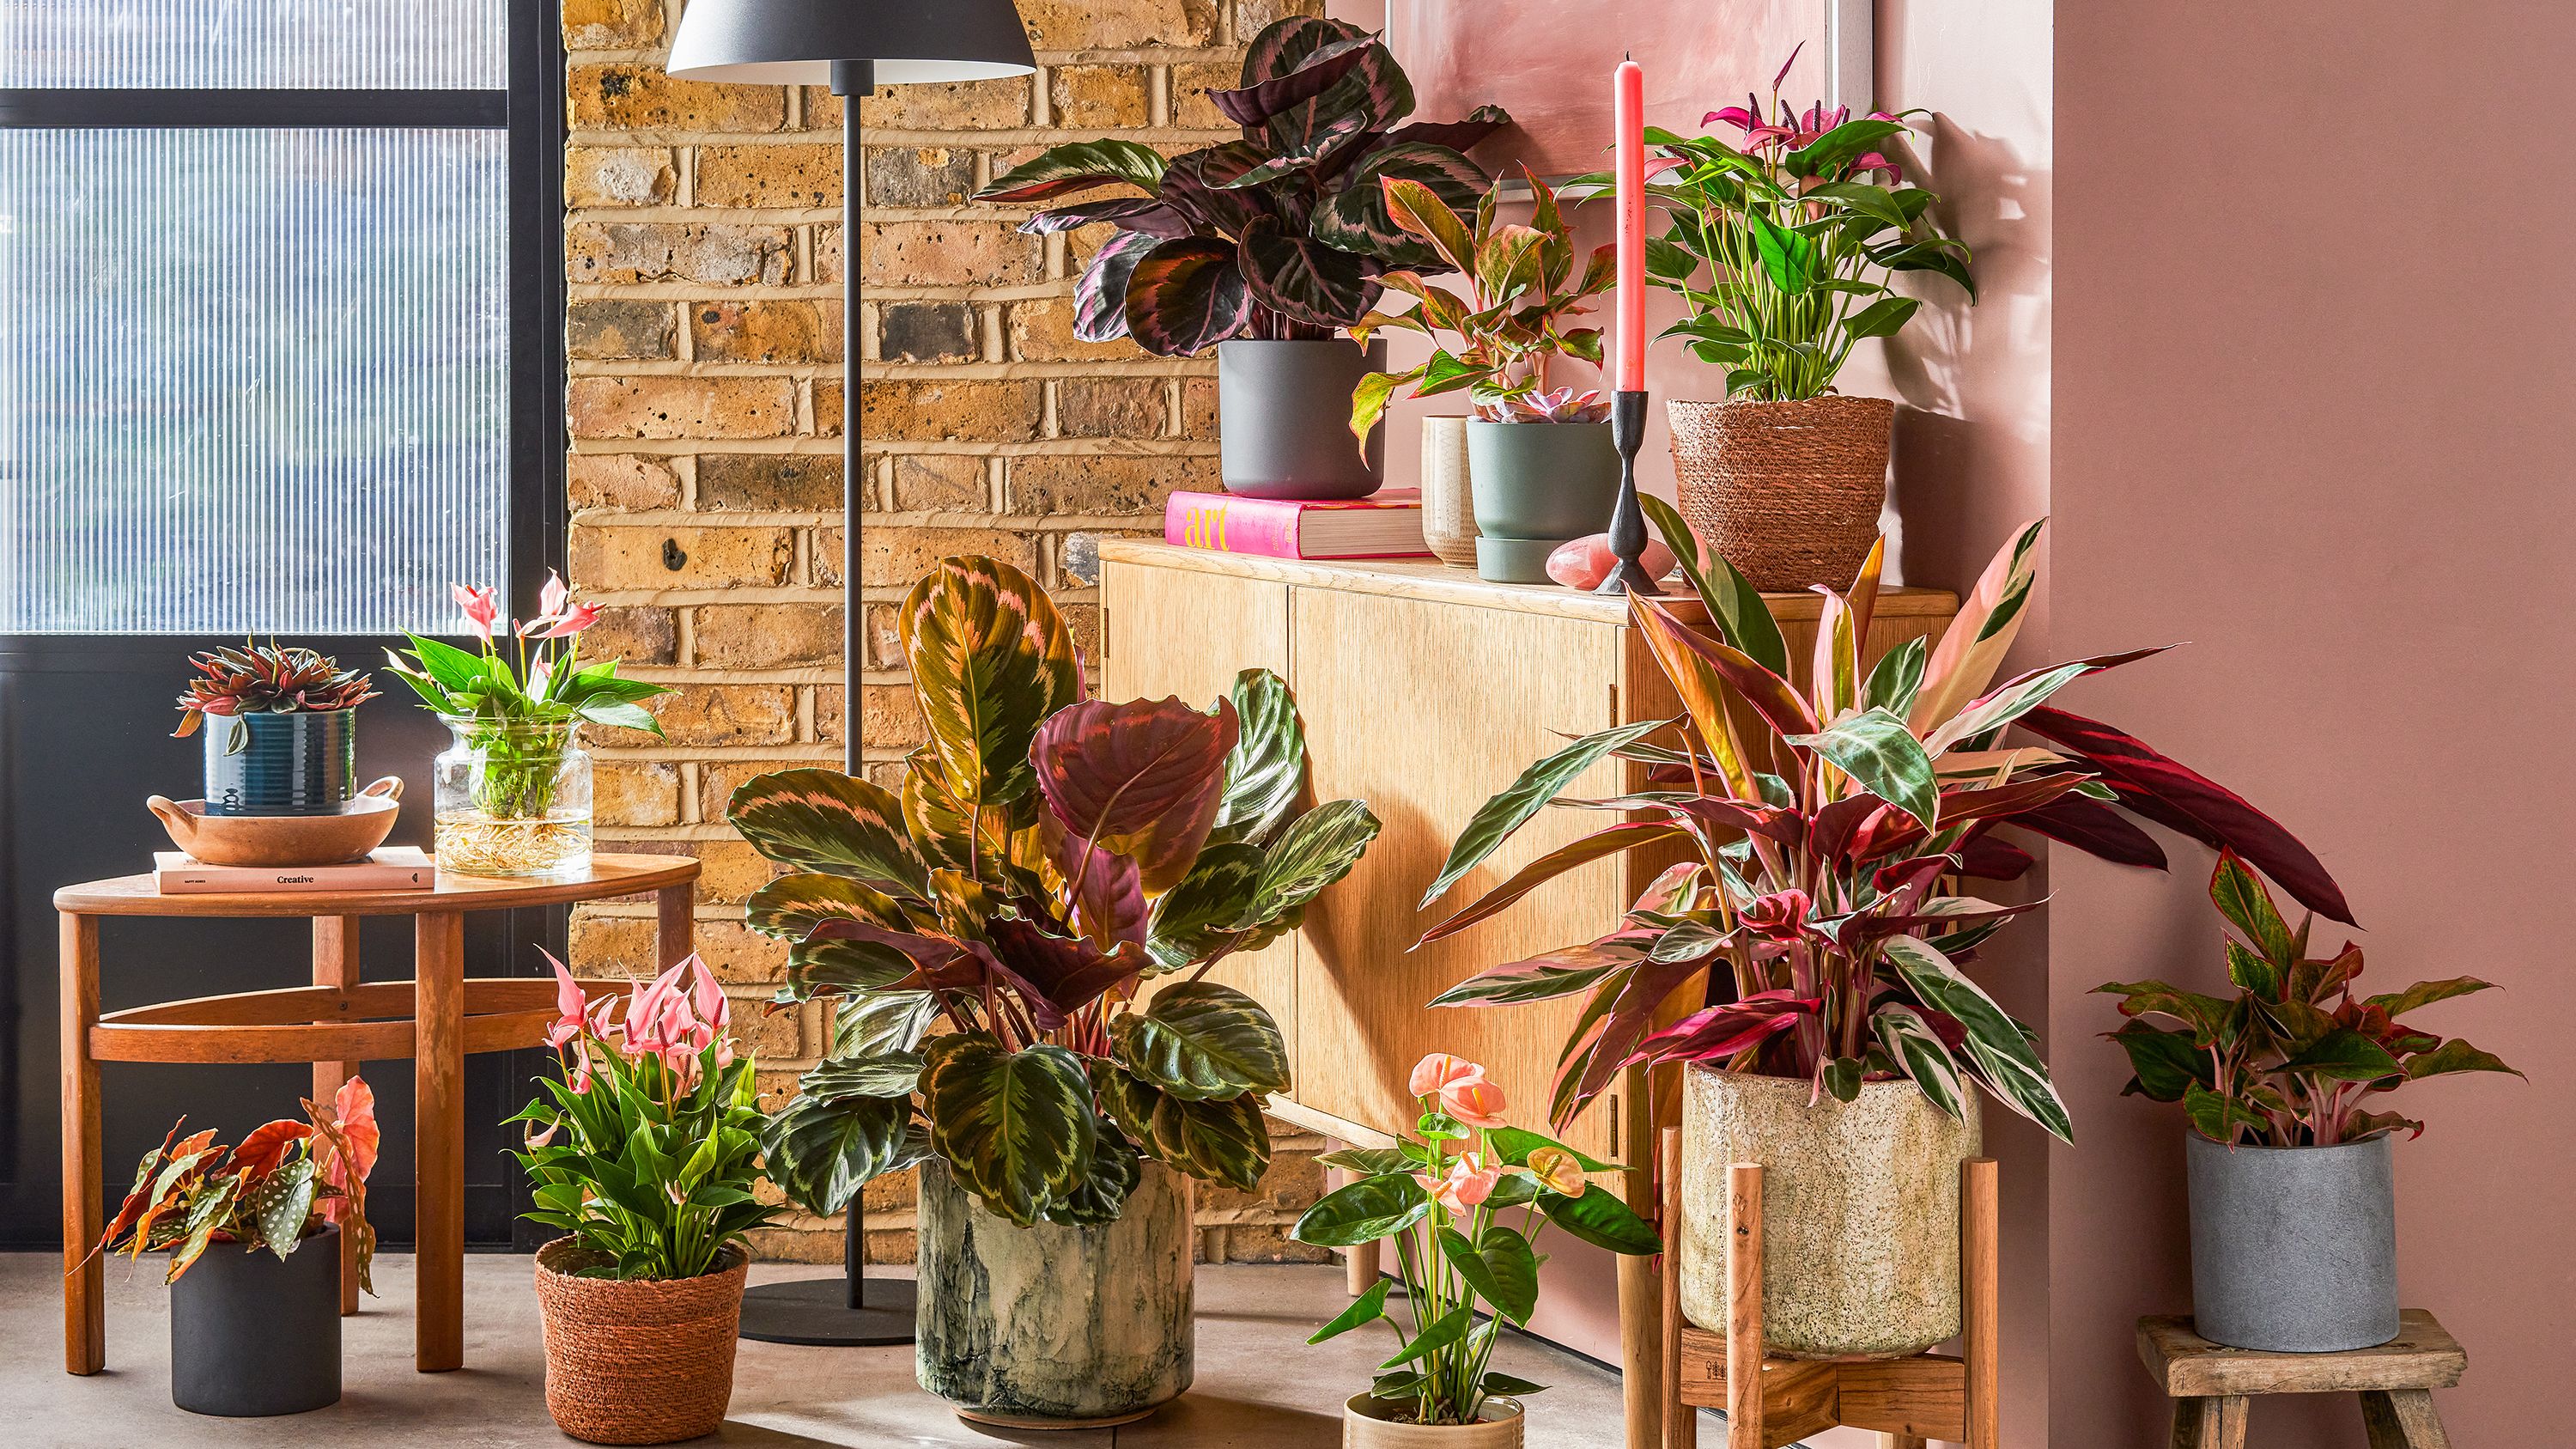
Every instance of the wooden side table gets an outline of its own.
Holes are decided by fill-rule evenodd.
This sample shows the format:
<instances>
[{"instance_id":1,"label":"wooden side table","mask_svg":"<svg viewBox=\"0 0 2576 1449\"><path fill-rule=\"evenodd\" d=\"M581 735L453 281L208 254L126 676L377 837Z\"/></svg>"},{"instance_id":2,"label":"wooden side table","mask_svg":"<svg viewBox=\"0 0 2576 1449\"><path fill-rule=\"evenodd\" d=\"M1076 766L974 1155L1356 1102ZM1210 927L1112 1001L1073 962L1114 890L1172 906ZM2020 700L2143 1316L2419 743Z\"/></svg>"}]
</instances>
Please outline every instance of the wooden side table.
<instances>
[{"instance_id":1,"label":"wooden side table","mask_svg":"<svg viewBox=\"0 0 2576 1449\"><path fill-rule=\"evenodd\" d=\"M2280 1393L2358 1392L2369 1449L2450 1449L2430 1391L2456 1385L2466 1366L2466 1352L2427 1310L2405 1310L2397 1339L2373 1348L2331 1353L2276 1353L2226 1347L2197 1336L2189 1317L2146 1317L2139 1320L2136 1345L2148 1371L2175 1404L2171 1443L2177 1449L2244 1449L2252 1397Z\"/></svg>"},{"instance_id":2,"label":"wooden side table","mask_svg":"<svg viewBox=\"0 0 2576 1449\"><path fill-rule=\"evenodd\" d=\"M534 1047L554 1017L555 986L550 978L464 978L463 914L657 893L658 957L665 966L689 953L696 860L676 857L600 855L582 879L524 881L441 875L433 891L161 895L148 873L66 887L55 894L60 932L65 1367L73 1375L95 1374L105 1366L104 1263L89 1253L104 1229L99 1062L313 1063L315 1099L326 1099L364 1061L414 1059L416 1087L416 1367L424 1373L462 1366L463 1124L460 1087L464 1055ZM98 920L105 916L312 918L314 930L311 986L189 999L100 1013ZM416 981L359 983L357 919L372 915L415 916ZM353 1245L344 1243L342 1310L356 1311Z\"/></svg>"}]
</instances>

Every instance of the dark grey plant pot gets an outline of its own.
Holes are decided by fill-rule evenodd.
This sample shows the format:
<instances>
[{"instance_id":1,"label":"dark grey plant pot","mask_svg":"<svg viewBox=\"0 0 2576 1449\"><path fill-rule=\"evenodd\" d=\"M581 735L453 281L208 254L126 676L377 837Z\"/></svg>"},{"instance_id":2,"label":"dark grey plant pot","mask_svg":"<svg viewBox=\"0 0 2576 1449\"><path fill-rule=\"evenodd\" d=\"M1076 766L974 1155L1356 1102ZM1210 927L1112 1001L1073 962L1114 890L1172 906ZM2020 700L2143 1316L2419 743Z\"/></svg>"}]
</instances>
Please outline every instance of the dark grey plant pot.
<instances>
[{"instance_id":1,"label":"dark grey plant pot","mask_svg":"<svg viewBox=\"0 0 2576 1449\"><path fill-rule=\"evenodd\" d=\"M342 1393L338 1226L304 1238L291 1255L281 1260L264 1247L250 1252L239 1242L213 1242L171 1289L171 1394L182 1410L209 1416L258 1417L302 1413L336 1404Z\"/></svg>"},{"instance_id":2,"label":"dark grey plant pot","mask_svg":"<svg viewBox=\"0 0 2576 1449\"><path fill-rule=\"evenodd\" d=\"M1353 393L1364 376L1384 369L1387 355L1384 340L1373 341L1366 350L1347 338L1305 341L1236 340L1218 346L1221 470L1227 491L1249 497L1303 500L1348 500L1372 495L1383 481L1384 424L1372 429L1364 450L1349 430Z\"/></svg>"},{"instance_id":3,"label":"dark grey plant pot","mask_svg":"<svg viewBox=\"0 0 2576 1449\"><path fill-rule=\"evenodd\" d=\"M2195 1331L2209 1340L2234 1347L2277 1352L2335 1352L2377 1346L2399 1334L2392 1148L2387 1135L2333 1147L2227 1147L2191 1131L2186 1135Z\"/></svg>"},{"instance_id":4,"label":"dark grey plant pot","mask_svg":"<svg viewBox=\"0 0 2576 1449\"><path fill-rule=\"evenodd\" d=\"M255 713L231 717L207 716L200 732L204 739L204 797L206 814L229 816L291 816L343 813L356 785L354 708L323 712Z\"/></svg>"},{"instance_id":5,"label":"dark grey plant pot","mask_svg":"<svg viewBox=\"0 0 2576 1449\"><path fill-rule=\"evenodd\" d=\"M1476 520L1479 576L1492 582L1546 583L1545 559L1560 543L1607 530L1617 496L1620 468L1607 423L1496 423L1477 419L1467 423L1470 480Z\"/></svg>"},{"instance_id":6,"label":"dark grey plant pot","mask_svg":"<svg viewBox=\"0 0 2576 1449\"><path fill-rule=\"evenodd\" d=\"M917 1380L971 1420L1010 1426L1050 1428L1098 1425L1138 1419L1187 1390L1194 1373L1191 1261L1193 1237L1188 1179L1149 1160L1120 1220L1108 1225L1019 1227L985 1209L958 1186L945 1164L934 1159L921 1165L918 1203Z\"/></svg>"}]
</instances>

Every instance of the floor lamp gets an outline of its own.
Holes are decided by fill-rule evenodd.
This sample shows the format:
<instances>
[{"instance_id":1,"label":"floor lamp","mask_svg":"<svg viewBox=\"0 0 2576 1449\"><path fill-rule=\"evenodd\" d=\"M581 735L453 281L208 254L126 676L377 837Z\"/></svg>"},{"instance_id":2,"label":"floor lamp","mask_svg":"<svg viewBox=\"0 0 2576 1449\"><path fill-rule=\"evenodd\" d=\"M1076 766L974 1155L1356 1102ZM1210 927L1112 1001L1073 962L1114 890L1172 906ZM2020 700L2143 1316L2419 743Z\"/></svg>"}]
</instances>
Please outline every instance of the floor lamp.
<instances>
[{"instance_id":1,"label":"floor lamp","mask_svg":"<svg viewBox=\"0 0 2576 1449\"><path fill-rule=\"evenodd\" d=\"M826 85L844 101L844 528L846 768L855 775L862 769L861 673L865 655L861 597L860 310L861 98L881 84L950 83L1032 74L1036 67L1023 25L1009 0L690 0L674 40L667 71L676 78L763 85ZM844 1277L758 1285L748 1291L741 1315L741 1337L765 1341L821 1345L884 1345L910 1342L914 1336L915 1285L904 1280L864 1278L864 1225L856 1194L848 1205Z\"/></svg>"}]
</instances>

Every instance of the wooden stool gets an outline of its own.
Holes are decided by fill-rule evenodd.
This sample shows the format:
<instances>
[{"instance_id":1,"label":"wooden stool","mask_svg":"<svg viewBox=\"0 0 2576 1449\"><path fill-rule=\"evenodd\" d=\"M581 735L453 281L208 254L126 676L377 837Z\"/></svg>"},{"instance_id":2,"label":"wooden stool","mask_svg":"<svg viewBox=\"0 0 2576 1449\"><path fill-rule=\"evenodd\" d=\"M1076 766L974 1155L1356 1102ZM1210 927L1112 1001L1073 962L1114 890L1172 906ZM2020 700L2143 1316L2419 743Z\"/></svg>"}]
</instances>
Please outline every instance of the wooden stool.
<instances>
[{"instance_id":1,"label":"wooden stool","mask_svg":"<svg viewBox=\"0 0 2576 1449\"><path fill-rule=\"evenodd\" d=\"M1672 1236L1680 1216L1679 1127L1662 1132L1666 1250L1661 1256L1664 1391L1663 1449L1695 1449L1698 1407L1725 1408L1730 1449L1777 1449L1836 1426L1876 1430L1885 1449L1922 1449L1928 1439L1954 1441L1976 1449L1998 1449L1998 1175L1994 1159L1970 1159L1961 1165L1962 1356L1922 1353L1894 1359L1794 1360L1766 1356L1763 1338L1762 1165L1742 1162L1729 1167L1731 1234L1728 1257L1730 1332L1720 1335L1687 1323L1681 1313L1679 1259Z\"/></svg>"},{"instance_id":2,"label":"wooden stool","mask_svg":"<svg viewBox=\"0 0 2576 1449\"><path fill-rule=\"evenodd\" d=\"M2331 1353L2281 1353L2229 1348L2197 1336L2190 1317L2147 1317L2139 1320L2136 1345L2148 1371L2175 1404L2171 1444L2177 1449L2243 1449L2252 1396L2285 1393L2358 1392L2369 1449L2449 1449L2430 1391L2457 1385L2466 1364L2465 1351L2427 1310L2405 1310L2397 1339L2373 1348Z\"/></svg>"}]
</instances>

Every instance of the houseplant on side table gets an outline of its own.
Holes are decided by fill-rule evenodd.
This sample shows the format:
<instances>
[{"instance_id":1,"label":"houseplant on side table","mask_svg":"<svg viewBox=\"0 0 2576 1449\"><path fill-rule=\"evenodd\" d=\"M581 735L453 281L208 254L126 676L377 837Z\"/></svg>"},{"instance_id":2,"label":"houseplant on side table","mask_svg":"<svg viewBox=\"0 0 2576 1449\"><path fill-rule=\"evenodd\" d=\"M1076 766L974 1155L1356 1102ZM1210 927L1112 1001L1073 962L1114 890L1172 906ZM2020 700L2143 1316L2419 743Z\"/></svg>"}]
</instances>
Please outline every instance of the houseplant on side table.
<instances>
[{"instance_id":1,"label":"houseplant on side table","mask_svg":"<svg viewBox=\"0 0 2576 1449\"><path fill-rule=\"evenodd\" d=\"M2155 981L2107 984L2129 1022L2108 1037L2125 1048L2135 1072L2125 1091L2184 1106L2196 1333L2218 1344L2275 1352L2331 1352L2377 1346L2399 1335L2392 1143L2399 1128L2420 1136L2422 1123L2365 1106L2371 1097L2431 1076L2473 1071L2515 1072L2491 1053L2399 1020L2424 1005L2492 988L2465 975L2361 998L2353 990L2364 963L2360 946L2348 942L2331 956L2309 956L2311 918L2289 928L2262 879L2232 852L2221 854L2210 896L2236 935L2224 943L2232 1000ZM2159 1028L2148 1017L2182 1023Z\"/></svg>"},{"instance_id":2,"label":"houseplant on side table","mask_svg":"<svg viewBox=\"0 0 2576 1449\"><path fill-rule=\"evenodd\" d=\"M1357 1178L1304 1212L1291 1234L1299 1241L1339 1248L1393 1238L1410 1331L1386 1305L1395 1281L1381 1278L1308 1342L1320 1342L1382 1319L1397 1333L1397 1351L1381 1364L1370 1389L1354 1395L1344 1404L1345 1449L1517 1449L1525 1441L1521 1397L1546 1387L1490 1368L1503 1323L1526 1324L1536 1305L1545 1255L1535 1251L1549 1225L1615 1253L1641 1256L1659 1251L1659 1238L1617 1193L1587 1182L1588 1173L1619 1171L1537 1133L1504 1125L1504 1094L1479 1065L1436 1052L1415 1065L1408 1085L1421 1107L1414 1138L1385 1149L1345 1149L1321 1160Z\"/></svg>"},{"instance_id":3,"label":"houseplant on side table","mask_svg":"<svg viewBox=\"0 0 2576 1449\"><path fill-rule=\"evenodd\" d=\"M198 654L190 662L199 672L176 702L184 714L174 738L204 732L204 813L222 816L296 816L337 814L346 808L355 787L355 707L376 696L365 673L340 669L335 662L311 649L246 643Z\"/></svg>"},{"instance_id":4,"label":"houseplant on side table","mask_svg":"<svg viewBox=\"0 0 2576 1449\"><path fill-rule=\"evenodd\" d=\"M532 1182L535 1208L523 1216L568 1233L538 1250L535 1274L547 1352L546 1403L563 1432L593 1444L656 1444L690 1439L716 1430L729 1404L739 1314L749 1258L741 1239L775 1214L754 1198L761 1124L752 1057L733 1050L727 999L703 962L693 954L639 989L591 998L550 955L558 981L558 1019L548 1033L562 1072L542 1081L545 1095L510 1120L528 1125L524 1150L516 1154Z\"/></svg>"},{"instance_id":5,"label":"houseplant on side table","mask_svg":"<svg viewBox=\"0 0 2576 1449\"><path fill-rule=\"evenodd\" d=\"M139 1163L132 1189L99 1242L97 1251L170 1252L172 1401L191 1413L231 1417L274 1416L323 1408L341 1399L341 1236L354 1239L354 1267L366 1291L375 1236L364 1213L365 1179L377 1159L380 1138L371 1088L352 1076L327 1107L305 1101L306 1121L277 1120L258 1127L227 1153L210 1129L180 1140L177 1127Z\"/></svg>"},{"instance_id":6,"label":"houseplant on side table","mask_svg":"<svg viewBox=\"0 0 2576 1449\"><path fill-rule=\"evenodd\" d=\"M769 1175L809 1211L837 1213L868 1179L919 1163L918 1378L971 1419L1041 1428L1138 1419L1187 1388L1192 1376L1190 1179L1255 1190L1271 1157L1262 1095L1287 1089L1288 1059L1278 1026L1256 1001L1203 975L1219 960L1295 929L1309 900L1351 868L1379 826L1361 803L1343 800L1295 813L1304 777L1303 731L1281 680L1252 670L1208 713L1174 699L1117 704L1089 699L1066 624L1030 577L989 557L946 558L909 593L898 619L929 741L908 760L899 794L833 770L799 769L754 778L733 795L728 818L761 853L791 869L749 899L752 928L791 941L786 998L836 997L834 1050L770 1126Z\"/></svg>"},{"instance_id":7,"label":"houseplant on side table","mask_svg":"<svg viewBox=\"0 0 2576 1449\"><path fill-rule=\"evenodd\" d=\"M1383 179L1387 210L1394 222L1461 274L1470 291L1464 299L1409 270L1391 270L1378 279L1385 288L1414 296L1417 305L1401 313L1372 312L1347 330L1364 343L1386 328L1416 332L1436 341L1429 359L1400 373L1374 372L1361 379L1351 398L1350 430L1363 438L1376 427L1393 392L1409 384L1413 398L1465 390L1477 415L1466 424L1479 577L1502 582L1545 582L1548 556L1565 541L1599 531L1610 518L1619 482L1619 461L1611 443L1607 399L1566 386L1551 388L1551 364L1568 357L1597 368L1603 351L1600 329L1570 325L1612 282L1616 247L1605 245L1581 260L1554 191L1523 168L1535 202L1529 225L1497 221L1497 195L1489 189L1479 202L1470 228L1432 188L1398 176Z\"/></svg>"},{"instance_id":8,"label":"houseplant on side table","mask_svg":"<svg viewBox=\"0 0 2576 1449\"><path fill-rule=\"evenodd\" d=\"M1128 337L1156 356L1189 356L1217 347L1223 480L1231 492L1272 498L1347 499L1374 493L1381 480L1382 438L1353 447L1339 428L1352 387L1382 358L1333 335L1370 312L1388 267L1439 268L1441 259L1390 221L1378 186L1381 178L1405 177L1431 188L1454 210L1471 209L1489 177L1461 152L1509 123L1503 111L1487 105L1460 122L1402 124L1415 99L1403 70L1378 38L1346 22L1294 15L1266 27L1249 45L1239 89L1208 92L1212 104L1242 127L1242 138L1170 158L1141 143L1113 139L1054 146L976 193L984 201L1047 202L1114 184L1143 193L1057 206L1033 216L1023 229L1046 234L1106 222L1119 230L1094 256L1077 285L1075 336L1093 343Z\"/></svg>"},{"instance_id":9,"label":"houseplant on side table","mask_svg":"<svg viewBox=\"0 0 2576 1449\"><path fill-rule=\"evenodd\" d=\"M1963 969L1986 936L2032 907L1955 893L1952 878L2016 879L2034 859L1993 832L2009 823L2119 863L2162 868L2163 852L2121 808L2255 860L2324 915L2347 916L2339 890L2311 853L2247 802L2117 730L2044 703L2073 680L2162 651L2097 656L1992 682L2034 588L2039 522L2025 526L1999 554L1934 649L1914 639L1863 669L1882 556L1874 548L1847 595L1827 591L1805 690L1796 687L1783 633L1749 580L1726 559L1703 552L1669 504L1646 499L1709 615L1717 638L1684 624L1661 602L1632 596L1631 615L1687 712L1584 737L1532 766L1470 819L1423 903L1439 899L1547 804L1618 812L1627 818L1538 858L1426 933L1436 940L1491 917L1554 875L1632 849L1679 853L1611 935L1496 967L1445 992L1434 1005L1492 1005L1591 993L1554 1088L1552 1120L1566 1122L1631 1064L1683 1063L1683 1217L1665 1230L1680 1258L1684 1313L1712 1332L1726 1329L1726 1167L1743 1160L1766 1168L1765 1333L1771 1352L1790 1357L1911 1354L1959 1331L1958 1164L1980 1150L1978 1088L2063 1139L2072 1131L2033 1033L2006 1015ZM1617 799L1557 798L1580 773L1612 755L1644 768L1647 787ZM2000 738L2015 726L2046 742L2007 749ZM1667 1003L1689 1012L1658 1031Z\"/></svg>"}]
</instances>

